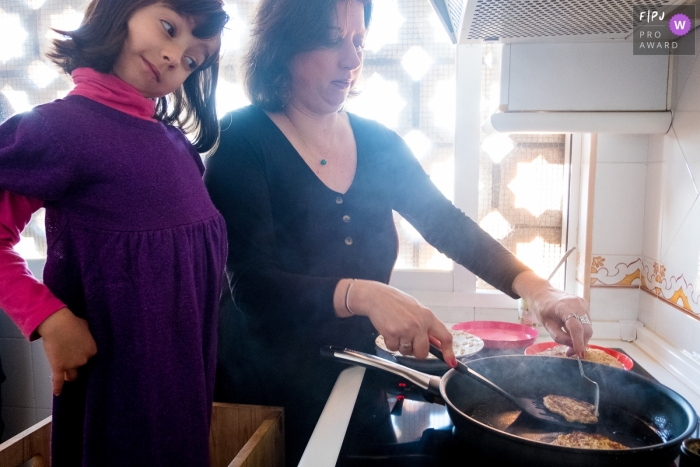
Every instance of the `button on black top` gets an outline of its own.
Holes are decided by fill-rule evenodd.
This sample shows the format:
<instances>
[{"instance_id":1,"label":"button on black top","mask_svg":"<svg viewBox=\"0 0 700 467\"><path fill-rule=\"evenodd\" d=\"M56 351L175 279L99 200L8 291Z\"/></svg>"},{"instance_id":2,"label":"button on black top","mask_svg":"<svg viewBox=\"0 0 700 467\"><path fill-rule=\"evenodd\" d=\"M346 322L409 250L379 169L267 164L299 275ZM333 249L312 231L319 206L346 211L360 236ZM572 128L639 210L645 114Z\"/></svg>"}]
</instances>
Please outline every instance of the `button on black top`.
<instances>
[{"instance_id":1,"label":"button on black top","mask_svg":"<svg viewBox=\"0 0 700 467\"><path fill-rule=\"evenodd\" d=\"M343 199L342 196L338 195L335 200L337 204L341 204L343 203Z\"/></svg>"},{"instance_id":2,"label":"button on black top","mask_svg":"<svg viewBox=\"0 0 700 467\"><path fill-rule=\"evenodd\" d=\"M349 215L344 215L343 218L342 218L345 223L349 223L351 219Z\"/></svg>"}]
</instances>

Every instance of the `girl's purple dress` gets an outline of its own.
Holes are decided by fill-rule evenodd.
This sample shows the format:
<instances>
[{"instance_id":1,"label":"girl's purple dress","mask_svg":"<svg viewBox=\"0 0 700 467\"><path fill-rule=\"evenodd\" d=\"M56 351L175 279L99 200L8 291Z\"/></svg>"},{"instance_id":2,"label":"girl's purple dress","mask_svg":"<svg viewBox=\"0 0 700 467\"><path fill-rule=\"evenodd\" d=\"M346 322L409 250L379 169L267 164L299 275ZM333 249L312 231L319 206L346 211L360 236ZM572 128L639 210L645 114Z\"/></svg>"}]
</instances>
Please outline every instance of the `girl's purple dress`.
<instances>
[{"instance_id":1,"label":"girl's purple dress","mask_svg":"<svg viewBox=\"0 0 700 467\"><path fill-rule=\"evenodd\" d=\"M200 157L178 128L142 120L80 96L70 96L14 117L0 127L0 189L45 200L48 252L43 281L76 315L87 319L99 351L80 372L78 381L65 384L62 395L54 399L52 447L53 466L208 466L208 441L216 352L216 317L226 257L225 222L211 203L201 179L203 168Z\"/></svg>"}]
</instances>

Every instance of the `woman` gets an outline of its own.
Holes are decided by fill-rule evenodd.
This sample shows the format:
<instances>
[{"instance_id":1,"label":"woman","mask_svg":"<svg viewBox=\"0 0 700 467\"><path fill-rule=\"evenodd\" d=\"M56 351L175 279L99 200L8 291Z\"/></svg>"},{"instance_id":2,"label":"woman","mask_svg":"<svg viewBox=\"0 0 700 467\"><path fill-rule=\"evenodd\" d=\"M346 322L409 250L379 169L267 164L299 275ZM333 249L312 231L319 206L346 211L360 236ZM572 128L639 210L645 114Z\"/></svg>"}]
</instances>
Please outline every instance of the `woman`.
<instances>
[{"instance_id":1,"label":"woman","mask_svg":"<svg viewBox=\"0 0 700 467\"><path fill-rule=\"evenodd\" d=\"M586 315L587 305L582 299L564 294L533 273L448 201L432 183L399 135L379 124L341 111L362 70L362 49L371 13L371 0L260 0L249 50L244 65L246 86L253 105L227 115L222 121L221 143L216 153L208 160L205 180L214 203L227 220L229 240L228 272L232 294L221 310L216 398L220 400L285 406L288 465L296 465L342 365L320 359L319 348L327 343L371 352L377 332L383 334L388 348L423 359L428 355L429 337L440 341L445 357L454 361L449 330L425 307L410 296L387 285L397 256L397 239L391 210L399 212L435 247L509 295L526 298L555 339L581 353L592 332Z\"/></svg>"}]
</instances>

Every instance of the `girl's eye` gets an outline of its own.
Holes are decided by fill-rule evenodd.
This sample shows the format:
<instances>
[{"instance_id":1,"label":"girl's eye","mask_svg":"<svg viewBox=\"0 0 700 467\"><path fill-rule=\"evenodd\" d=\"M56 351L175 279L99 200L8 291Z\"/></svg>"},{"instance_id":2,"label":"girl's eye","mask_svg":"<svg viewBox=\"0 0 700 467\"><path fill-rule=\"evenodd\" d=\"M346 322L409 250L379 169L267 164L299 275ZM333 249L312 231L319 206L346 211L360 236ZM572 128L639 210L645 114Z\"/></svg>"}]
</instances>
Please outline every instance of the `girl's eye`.
<instances>
[{"instance_id":1,"label":"girl's eye","mask_svg":"<svg viewBox=\"0 0 700 467\"><path fill-rule=\"evenodd\" d=\"M166 31L171 37L174 36L174 27L169 23L167 21L161 20L161 22Z\"/></svg>"},{"instance_id":2,"label":"girl's eye","mask_svg":"<svg viewBox=\"0 0 700 467\"><path fill-rule=\"evenodd\" d=\"M365 46L364 42L361 42L363 43L355 44L355 46L358 51L362 51L363 50Z\"/></svg>"},{"instance_id":3,"label":"girl's eye","mask_svg":"<svg viewBox=\"0 0 700 467\"><path fill-rule=\"evenodd\" d=\"M332 48L337 47L341 45L343 41L343 38L339 36L340 37L334 37L328 38L327 43L326 45L330 48Z\"/></svg>"},{"instance_id":4,"label":"girl's eye","mask_svg":"<svg viewBox=\"0 0 700 467\"><path fill-rule=\"evenodd\" d=\"M197 66L197 64L194 59L190 58L191 57L186 57L186 59L190 69L191 70L195 69Z\"/></svg>"}]
</instances>

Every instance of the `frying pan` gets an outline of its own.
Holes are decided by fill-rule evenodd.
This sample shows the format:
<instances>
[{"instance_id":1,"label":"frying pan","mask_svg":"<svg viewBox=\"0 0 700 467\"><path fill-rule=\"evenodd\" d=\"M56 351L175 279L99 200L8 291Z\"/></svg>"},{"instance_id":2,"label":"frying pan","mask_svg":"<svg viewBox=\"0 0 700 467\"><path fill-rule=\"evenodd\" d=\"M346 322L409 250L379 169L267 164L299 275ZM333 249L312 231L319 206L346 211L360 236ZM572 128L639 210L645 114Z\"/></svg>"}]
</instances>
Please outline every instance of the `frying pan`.
<instances>
[{"instance_id":1,"label":"frying pan","mask_svg":"<svg viewBox=\"0 0 700 467\"><path fill-rule=\"evenodd\" d=\"M453 370L449 370L442 378L425 374L377 357L346 349L330 347L322 350L323 355L358 365L382 369L402 377L444 400L467 463L471 455L512 466L635 466L640 465L667 466L679 455L681 442L690 436L696 426L697 418L692 406L681 396L661 384L631 372L583 361L586 374L600 385L600 420L590 432L604 435L629 447L623 450L599 450L562 447L549 444L561 433L570 431L548 424L540 424L524 416L508 401L479 383ZM553 357L509 355L491 357L470 361L471 367L517 397L541 398L550 393L586 400L586 387L581 384L577 361Z\"/></svg>"}]
</instances>

